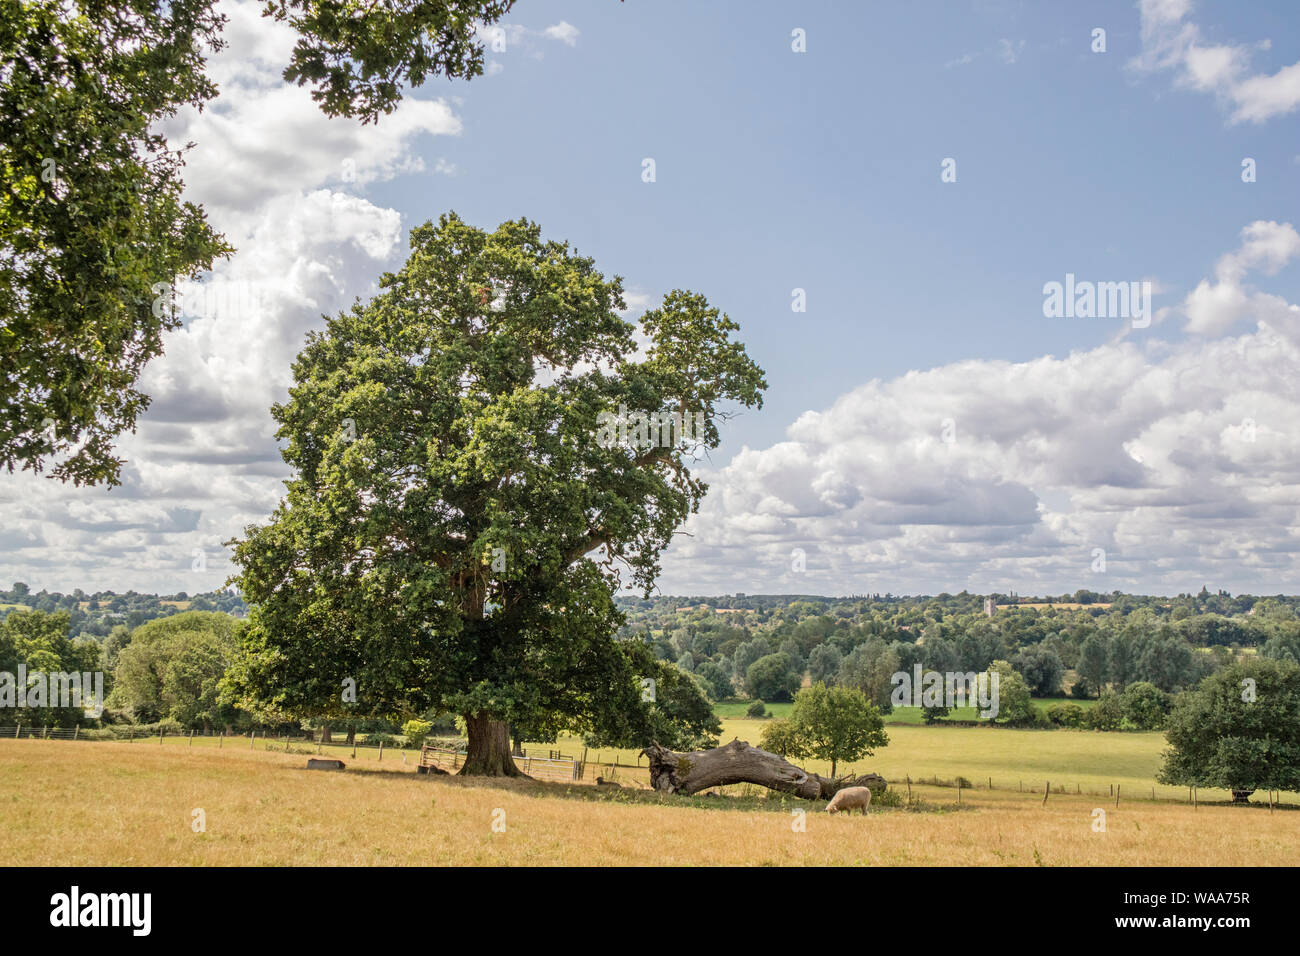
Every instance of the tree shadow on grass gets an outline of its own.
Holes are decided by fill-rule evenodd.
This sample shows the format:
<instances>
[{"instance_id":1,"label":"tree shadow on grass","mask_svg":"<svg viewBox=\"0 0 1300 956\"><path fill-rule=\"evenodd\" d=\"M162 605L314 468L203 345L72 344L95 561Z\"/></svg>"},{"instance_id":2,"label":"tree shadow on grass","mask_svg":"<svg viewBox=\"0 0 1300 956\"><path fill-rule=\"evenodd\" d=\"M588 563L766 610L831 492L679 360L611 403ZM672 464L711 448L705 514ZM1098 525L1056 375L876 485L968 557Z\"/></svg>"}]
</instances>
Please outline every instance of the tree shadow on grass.
<instances>
[{"instance_id":1,"label":"tree shadow on grass","mask_svg":"<svg viewBox=\"0 0 1300 956\"><path fill-rule=\"evenodd\" d=\"M687 796L625 785L621 787L604 786L582 783L559 783L520 778L449 775L418 775L396 770L374 770L367 768L360 773L390 777L413 778L421 784L476 789L491 788L525 796L608 804L672 807L722 811L756 811L788 814L797 808L809 812L824 812L828 802L823 800L808 800L774 791L766 791L756 785L751 788L758 792L747 794L725 794L703 793ZM917 802L912 806L877 806L871 808L871 813L896 812L933 812L960 808L955 805L951 808Z\"/></svg>"}]
</instances>

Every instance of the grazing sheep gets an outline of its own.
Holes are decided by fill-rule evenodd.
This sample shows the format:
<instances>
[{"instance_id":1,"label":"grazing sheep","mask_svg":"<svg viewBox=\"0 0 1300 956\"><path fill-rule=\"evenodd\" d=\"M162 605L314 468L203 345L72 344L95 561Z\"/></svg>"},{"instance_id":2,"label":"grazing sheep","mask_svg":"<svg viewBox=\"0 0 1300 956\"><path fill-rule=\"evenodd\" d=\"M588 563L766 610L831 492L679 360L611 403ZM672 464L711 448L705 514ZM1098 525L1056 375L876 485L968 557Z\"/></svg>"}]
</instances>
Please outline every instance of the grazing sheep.
<instances>
[{"instance_id":1,"label":"grazing sheep","mask_svg":"<svg viewBox=\"0 0 1300 956\"><path fill-rule=\"evenodd\" d=\"M872 793L869 787L849 787L838 791L828 804L827 812L832 814L842 811L851 813L853 809L860 809L865 816L870 804Z\"/></svg>"}]
</instances>

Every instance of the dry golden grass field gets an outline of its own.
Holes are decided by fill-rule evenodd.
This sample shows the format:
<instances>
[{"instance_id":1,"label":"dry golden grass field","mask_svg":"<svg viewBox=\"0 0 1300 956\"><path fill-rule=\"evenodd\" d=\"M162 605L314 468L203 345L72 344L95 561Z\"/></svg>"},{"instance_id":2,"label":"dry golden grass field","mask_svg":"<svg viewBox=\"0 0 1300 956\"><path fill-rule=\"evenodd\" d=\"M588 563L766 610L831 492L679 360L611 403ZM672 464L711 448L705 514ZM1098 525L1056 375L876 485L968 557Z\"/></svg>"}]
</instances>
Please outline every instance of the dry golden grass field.
<instances>
[{"instance_id":1,"label":"dry golden grass field","mask_svg":"<svg viewBox=\"0 0 1300 956\"><path fill-rule=\"evenodd\" d=\"M584 784L563 785L418 776L398 759L350 761L345 773L307 771L305 756L250 748L81 742L0 739L0 831L6 835L8 865L768 865L1300 865L1300 810L1245 807L1122 799L1118 808L1102 797L1053 793L1044 808L1040 795L985 788L958 792L952 788L914 785L920 808L878 808L866 816L829 816L816 805L786 797L669 797L644 791L611 791ZM1096 808L1106 809L1105 833L1093 829ZM195 810L203 810L204 832L194 832ZM800 831L798 809L807 811Z\"/></svg>"}]
</instances>

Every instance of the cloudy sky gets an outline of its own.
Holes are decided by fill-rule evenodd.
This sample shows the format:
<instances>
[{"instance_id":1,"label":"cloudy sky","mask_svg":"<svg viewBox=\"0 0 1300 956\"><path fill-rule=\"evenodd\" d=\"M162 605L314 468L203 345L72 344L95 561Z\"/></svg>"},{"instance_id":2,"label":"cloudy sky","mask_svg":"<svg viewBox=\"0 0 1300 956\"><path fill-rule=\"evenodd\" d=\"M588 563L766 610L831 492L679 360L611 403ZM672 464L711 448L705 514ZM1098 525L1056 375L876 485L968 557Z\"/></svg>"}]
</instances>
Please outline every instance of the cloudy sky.
<instances>
[{"instance_id":1,"label":"cloudy sky","mask_svg":"<svg viewBox=\"0 0 1300 956\"><path fill-rule=\"evenodd\" d=\"M302 337L403 261L406 230L451 208L484 228L524 214L626 280L633 315L674 287L699 290L733 317L771 384L764 409L732 420L708 468L713 490L663 563L666 593L791 592L811 593L1125 590L1164 593L1220 587L1263 594L1300 591L1300 28L1295 3L1121 2L1075 5L992 0L921 4L519 2L489 52L487 74L469 83L432 81L374 126L324 118L305 91L282 83L293 35L260 17L257 0L223 0L229 47L209 63L222 93L203 113L178 116L167 133L188 142L187 189L239 252L184 298L189 317L145 375L153 406L120 448L128 463L121 488L85 491L24 474L0 483L0 579L56 590L202 591L222 584L232 569L221 543L270 513L285 477L268 408L283 397ZM1134 283L1150 292L1150 312L1045 316L1045 285L1075 283Z\"/></svg>"}]
</instances>

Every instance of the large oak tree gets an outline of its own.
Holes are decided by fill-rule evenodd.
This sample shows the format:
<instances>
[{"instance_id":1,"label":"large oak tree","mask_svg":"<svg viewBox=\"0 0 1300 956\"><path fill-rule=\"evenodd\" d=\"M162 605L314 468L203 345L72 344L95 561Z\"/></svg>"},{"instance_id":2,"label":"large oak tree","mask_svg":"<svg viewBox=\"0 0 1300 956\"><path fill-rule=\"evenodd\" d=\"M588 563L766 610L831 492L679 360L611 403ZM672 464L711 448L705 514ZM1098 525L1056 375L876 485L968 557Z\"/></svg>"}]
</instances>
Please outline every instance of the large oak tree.
<instances>
[{"instance_id":1,"label":"large oak tree","mask_svg":"<svg viewBox=\"0 0 1300 956\"><path fill-rule=\"evenodd\" d=\"M1231 789L1235 802L1246 802L1254 790L1300 791L1300 669L1294 662L1250 658L1232 664L1203 680L1197 688L1179 695L1166 722L1166 737L1170 745L1156 778L1161 782L1176 785Z\"/></svg>"},{"instance_id":2,"label":"large oak tree","mask_svg":"<svg viewBox=\"0 0 1300 956\"><path fill-rule=\"evenodd\" d=\"M650 590L664 549L708 488L690 469L697 456L719 444L719 422L736 408L761 406L764 375L732 337L738 326L697 294L677 290L639 318L639 328L625 320L621 282L526 220L507 222L489 234L450 214L412 230L410 258L399 272L382 277L380 295L329 320L324 332L312 334L296 362L288 402L272 408L293 474L285 497L266 525L251 527L235 545L238 584L254 608L231 683L248 700L302 715L335 713L346 682L355 681L357 709L370 713L421 713L431 707L464 715L470 742L465 774L511 775L509 724L545 735L567 728L609 739L645 738L655 726L653 681L661 668L642 639L616 640L623 619L612 598L619 585ZM634 413L665 413L703 422L702 430L652 434L641 420L615 442L601 424Z\"/></svg>"}]
</instances>

